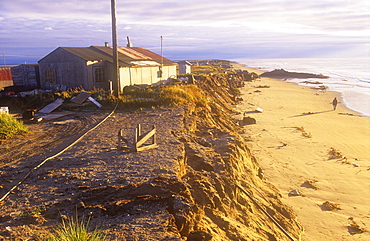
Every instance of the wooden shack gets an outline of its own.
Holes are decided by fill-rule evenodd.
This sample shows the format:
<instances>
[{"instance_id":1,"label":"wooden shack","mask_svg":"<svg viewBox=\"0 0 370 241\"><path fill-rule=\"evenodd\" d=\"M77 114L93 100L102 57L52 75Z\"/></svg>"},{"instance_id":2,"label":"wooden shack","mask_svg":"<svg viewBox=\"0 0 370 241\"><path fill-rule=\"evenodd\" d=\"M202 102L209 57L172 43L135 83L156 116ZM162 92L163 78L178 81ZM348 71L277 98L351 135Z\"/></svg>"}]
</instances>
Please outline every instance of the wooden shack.
<instances>
[{"instance_id":1,"label":"wooden shack","mask_svg":"<svg viewBox=\"0 0 370 241\"><path fill-rule=\"evenodd\" d=\"M109 89L109 81L113 79L113 47L105 46L75 47L59 47L40 60L38 61L40 70L40 83L42 88L47 89L60 89L81 87L86 90L91 90L95 88ZM142 84L153 84L166 79L176 76L176 63L144 48L138 47L118 47L118 56L120 79L119 79L121 88L129 85Z\"/></svg>"},{"instance_id":2,"label":"wooden shack","mask_svg":"<svg viewBox=\"0 0 370 241\"><path fill-rule=\"evenodd\" d=\"M179 74L187 74L191 73L191 68L192 64L188 61L180 61L178 62L179 66Z\"/></svg>"},{"instance_id":3,"label":"wooden shack","mask_svg":"<svg viewBox=\"0 0 370 241\"><path fill-rule=\"evenodd\" d=\"M14 86L18 86L23 88L25 90L29 90L36 89L40 88L40 84L39 67L37 64L23 64L12 67L11 69L13 80L13 82Z\"/></svg>"}]
</instances>

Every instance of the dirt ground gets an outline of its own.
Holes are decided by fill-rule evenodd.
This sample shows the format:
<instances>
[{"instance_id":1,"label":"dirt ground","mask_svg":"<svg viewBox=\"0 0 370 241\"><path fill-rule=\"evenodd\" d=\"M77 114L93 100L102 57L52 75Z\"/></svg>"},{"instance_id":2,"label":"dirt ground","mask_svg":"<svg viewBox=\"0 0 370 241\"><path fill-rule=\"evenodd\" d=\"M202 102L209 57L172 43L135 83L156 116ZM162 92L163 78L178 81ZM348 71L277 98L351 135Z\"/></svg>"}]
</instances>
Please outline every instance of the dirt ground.
<instances>
[{"instance_id":1,"label":"dirt ground","mask_svg":"<svg viewBox=\"0 0 370 241\"><path fill-rule=\"evenodd\" d=\"M238 126L238 121L231 118L233 98L228 91L232 84L228 77L211 77L198 83L207 94L209 105L205 107L189 106L185 108L163 108L131 112L116 112L98 127L66 151L35 169L37 165L64 148L109 114L105 112L73 112L61 118L30 125L31 134L2 141L0 151L0 198L4 195L30 172L24 182L0 203L0 240L43 240L49 231L63 219L77 215L91 218L91 224L100 228L107 236L108 240L299 240L302 230L292 211L281 202L281 197L276 188L265 180L261 169L238 133L244 130ZM141 124L144 132L149 131L156 124L158 148L135 153L127 148L117 150L118 132L122 128L125 139L133 140L134 130L137 124Z\"/></svg>"}]
</instances>

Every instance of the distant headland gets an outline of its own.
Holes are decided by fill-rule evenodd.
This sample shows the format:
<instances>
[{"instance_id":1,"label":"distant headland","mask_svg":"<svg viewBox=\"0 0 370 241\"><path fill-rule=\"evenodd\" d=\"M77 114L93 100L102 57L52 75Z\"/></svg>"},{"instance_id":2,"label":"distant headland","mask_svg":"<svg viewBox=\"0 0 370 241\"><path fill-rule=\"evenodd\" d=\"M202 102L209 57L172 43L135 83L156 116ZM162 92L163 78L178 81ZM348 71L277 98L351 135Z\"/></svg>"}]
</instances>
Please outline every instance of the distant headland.
<instances>
[{"instance_id":1,"label":"distant headland","mask_svg":"<svg viewBox=\"0 0 370 241\"><path fill-rule=\"evenodd\" d=\"M275 70L261 74L260 77L265 77L284 78L324 78L328 78L330 77L320 74L305 73L293 72L289 72L283 69L275 69Z\"/></svg>"}]
</instances>

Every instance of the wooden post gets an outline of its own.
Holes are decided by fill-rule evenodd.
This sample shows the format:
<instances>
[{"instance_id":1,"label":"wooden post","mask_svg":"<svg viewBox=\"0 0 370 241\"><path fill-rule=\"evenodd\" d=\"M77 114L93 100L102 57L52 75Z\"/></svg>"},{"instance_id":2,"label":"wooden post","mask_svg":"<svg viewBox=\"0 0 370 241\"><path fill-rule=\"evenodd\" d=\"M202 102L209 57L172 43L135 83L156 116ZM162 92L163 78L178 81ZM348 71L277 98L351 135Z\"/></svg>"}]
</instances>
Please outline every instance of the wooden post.
<instances>
[{"instance_id":1,"label":"wooden post","mask_svg":"<svg viewBox=\"0 0 370 241\"><path fill-rule=\"evenodd\" d=\"M152 143L154 146L156 143L156 134L157 133L153 134ZM154 124L152 127L152 130L155 130L156 128L156 127Z\"/></svg>"},{"instance_id":2,"label":"wooden post","mask_svg":"<svg viewBox=\"0 0 370 241\"><path fill-rule=\"evenodd\" d=\"M123 145L122 142L124 142L127 146L130 149L134 148L133 147L131 143L125 138L123 136L123 131L121 128L118 132L118 150L122 150L123 149Z\"/></svg>"},{"instance_id":3,"label":"wooden post","mask_svg":"<svg viewBox=\"0 0 370 241\"><path fill-rule=\"evenodd\" d=\"M122 148L121 140L122 134L122 130L121 128L118 132L118 150L121 150Z\"/></svg>"},{"instance_id":4,"label":"wooden post","mask_svg":"<svg viewBox=\"0 0 370 241\"><path fill-rule=\"evenodd\" d=\"M155 125L153 125L152 130L144 134L141 134L141 125L139 124L138 123L135 133L134 150L137 152L146 150L158 147L156 143L156 129ZM151 137L152 139L151 144L143 146L144 143L150 139Z\"/></svg>"},{"instance_id":5,"label":"wooden post","mask_svg":"<svg viewBox=\"0 0 370 241\"><path fill-rule=\"evenodd\" d=\"M121 128L118 132L118 150L122 150L123 148L123 143L121 142L125 142L128 147L133 151L137 152L147 150L158 147L157 143L156 142L156 126L154 125L152 126L152 130L147 132L147 133L142 134L141 132L142 132L141 126L139 123L135 129L134 135L134 139L133 143L129 142L128 140L123 137L123 131ZM144 145L144 143L148 141L150 138L152 143Z\"/></svg>"}]
</instances>

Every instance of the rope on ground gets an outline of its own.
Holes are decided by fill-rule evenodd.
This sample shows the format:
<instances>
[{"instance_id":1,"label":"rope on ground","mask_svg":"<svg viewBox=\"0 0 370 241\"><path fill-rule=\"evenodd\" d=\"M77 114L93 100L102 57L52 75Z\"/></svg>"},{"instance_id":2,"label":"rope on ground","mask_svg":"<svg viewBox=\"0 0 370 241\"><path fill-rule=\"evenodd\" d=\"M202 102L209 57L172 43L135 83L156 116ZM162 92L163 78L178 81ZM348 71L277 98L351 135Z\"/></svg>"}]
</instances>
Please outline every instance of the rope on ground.
<instances>
[{"instance_id":1,"label":"rope on ground","mask_svg":"<svg viewBox=\"0 0 370 241\"><path fill-rule=\"evenodd\" d=\"M235 186L238 188L249 197L258 208L261 209L264 214L269 217L272 221L290 240L295 241L296 241L283 227L279 224L277 220L268 213L247 191L245 191L241 186L237 185Z\"/></svg>"},{"instance_id":2,"label":"rope on ground","mask_svg":"<svg viewBox=\"0 0 370 241\"><path fill-rule=\"evenodd\" d=\"M85 137L88 134L94 130L107 120L110 116L111 117L116 110L119 104L118 100L114 108L106 117L93 127L92 128L88 130L77 139L58 153L43 160L40 164L35 167L29 172L15 185L6 193L0 198L0 202L4 201L7 197L25 181L32 173L33 172L38 169L42 166L48 161L57 157L72 147Z\"/></svg>"}]
</instances>

